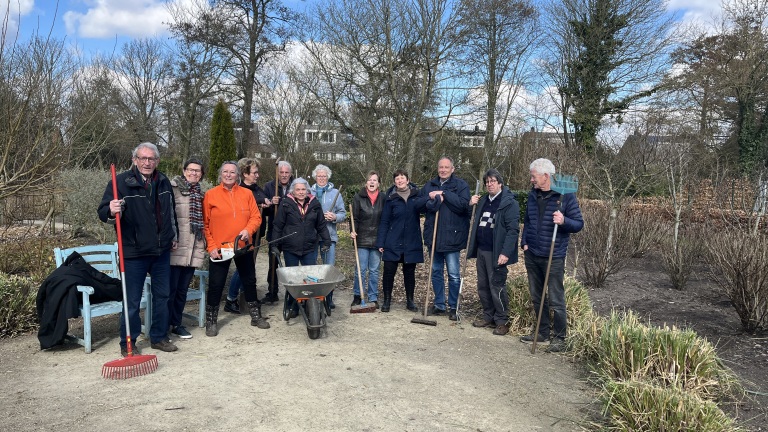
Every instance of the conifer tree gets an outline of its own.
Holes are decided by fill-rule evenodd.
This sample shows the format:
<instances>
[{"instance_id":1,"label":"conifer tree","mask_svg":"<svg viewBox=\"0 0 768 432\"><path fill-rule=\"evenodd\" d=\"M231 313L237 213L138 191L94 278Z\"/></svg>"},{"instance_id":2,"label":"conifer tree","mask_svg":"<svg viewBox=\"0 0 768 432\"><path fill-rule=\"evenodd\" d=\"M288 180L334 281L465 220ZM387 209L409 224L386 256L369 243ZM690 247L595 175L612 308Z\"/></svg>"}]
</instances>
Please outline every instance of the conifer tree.
<instances>
[{"instance_id":1,"label":"conifer tree","mask_svg":"<svg viewBox=\"0 0 768 432\"><path fill-rule=\"evenodd\" d=\"M224 161L232 160L236 159L236 143L232 121L232 116L227 106L223 100L219 100L214 109L210 132L210 139L209 178L214 184L218 181L218 169Z\"/></svg>"}]
</instances>

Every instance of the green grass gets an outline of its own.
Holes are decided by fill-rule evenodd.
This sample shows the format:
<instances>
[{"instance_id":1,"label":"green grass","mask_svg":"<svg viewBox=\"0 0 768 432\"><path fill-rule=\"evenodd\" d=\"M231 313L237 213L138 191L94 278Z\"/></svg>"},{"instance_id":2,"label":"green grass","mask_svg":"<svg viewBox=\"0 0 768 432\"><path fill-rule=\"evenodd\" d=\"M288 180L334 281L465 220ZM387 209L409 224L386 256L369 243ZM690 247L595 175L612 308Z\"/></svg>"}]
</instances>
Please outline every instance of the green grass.
<instances>
[{"instance_id":1,"label":"green grass","mask_svg":"<svg viewBox=\"0 0 768 432\"><path fill-rule=\"evenodd\" d=\"M0 272L0 338L11 337L28 332L37 328L36 305L36 296L38 285L31 278L23 276L11 275Z\"/></svg>"}]
</instances>

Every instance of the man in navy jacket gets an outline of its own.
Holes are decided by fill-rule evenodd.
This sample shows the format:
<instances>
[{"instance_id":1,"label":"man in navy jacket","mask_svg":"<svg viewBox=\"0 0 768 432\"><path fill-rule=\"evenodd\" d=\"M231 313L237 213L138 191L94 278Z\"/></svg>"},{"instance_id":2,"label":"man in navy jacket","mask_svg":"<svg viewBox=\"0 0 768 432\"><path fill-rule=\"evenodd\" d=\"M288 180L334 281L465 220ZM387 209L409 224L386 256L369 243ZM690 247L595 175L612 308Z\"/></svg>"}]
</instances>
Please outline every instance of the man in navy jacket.
<instances>
[{"instance_id":1,"label":"man in navy jacket","mask_svg":"<svg viewBox=\"0 0 768 432\"><path fill-rule=\"evenodd\" d=\"M552 178L555 174L555 166L550 160L541 158L531 162L530 169L532 187L528 197L521 242L535 314L539 312L554 228L558 225L548 283L548 290L543 309L537 343L548 344L551 335L552 339L548 352L558 352L564 350L567 328L566 305L563 281L564 277L564 265L570 234L580 231L584 225L577 198L571 193L563 195L552 190ZM535 335L531 334L521 337L523 343L532 343ZM554 310L554 322L550 326L550 309Z\"/></svg>"},{"instance_id":2,"label":"man in navy jacket","mask_svg":"<svg viewBox=\"0 0 768 432\"><path fill-rule=\"evenodd\" d=\"M456 308L460 283L460 253L466 246L469 223L468 203L470 198L468 183L454 175L454 167L452 159L448 157L442 157L438 162L438 176L427 183L422 189L423 196L428 199L425 205L426 216L424 224L424 241L433 257L431 265L431 277L435 296L432 315L443 315L446 311L445 286L443 268L447 266L449 290L448 302L449 319L456 320ZM435 245L431 245L436 214L439 210L439 214Z\"/></svg>"},{"instance_id":3,"label":"man in navy jacket","mask_svg":"<svg viewBox=\"0 0 768 432\"><path fill-rule=\"evenodd\" d=\"M467 258L476 258L478 296L483 308L483 316L472 323L474 327L494 327L493 334L503 336L509 332L509 298L506 288L506 281L508 273L507 266L518 262L517 245L519 230L519 206L514 194L503 184L503 180L498 170L492 169L487 171L483 178L488 194L481 198L478 194L470 198L470 206L479 203L467 251Z\"/></svg>"}]
</instances>

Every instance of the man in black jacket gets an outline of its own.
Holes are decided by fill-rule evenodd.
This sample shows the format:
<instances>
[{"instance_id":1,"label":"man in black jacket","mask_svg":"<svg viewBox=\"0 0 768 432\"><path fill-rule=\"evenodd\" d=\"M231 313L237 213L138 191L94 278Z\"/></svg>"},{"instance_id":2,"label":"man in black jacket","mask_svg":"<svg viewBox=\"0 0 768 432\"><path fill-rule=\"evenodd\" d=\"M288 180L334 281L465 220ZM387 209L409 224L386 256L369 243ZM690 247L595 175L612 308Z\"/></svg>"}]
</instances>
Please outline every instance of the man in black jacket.
<instances>
[{"instance_id":1,"label":"man in black jacket","mask_svg":"<svg viewBox=\"0 0 768 432\"><path fill-rule=\"evenodd\" d=\"M159 159L159 151L153 143L142 143L137 146L132 155L133 167L117 176L118 200L113 197L112 181L108 183L98 210L99 217L103 222L115 224L115 215L120 212L126 292L131 338L134 342L141 332L139 309L146 274L151 275L152 303L152 324L149 335L152 348L168 352L176 351L177 347L168 339L168 306L170 275L170 250L176 247L177 231L175 214L174 197L170 182L164 174L156 170ZM120 323L121 340L120 344L123 355L127 355L125 320L121 316Z\"/></svg>"},{"instance_id":2,"label":"man in black jacket","mask_svg":"<svg viewBox=\"0 0 768 432\"><path fill-rule=\"evenodd\" d=\"M266 237L268 242L278 238L274 236L274 222L279 206L280 200L286 197L289 189L294 179L292 172L292 167L290 163L286 161L279 161L277 167L277 172L278 178L265 184L264 191L266 198L270 200L270 205L264 208L262 216L267 221L262 224L268 226ZM268 292L260 301L263 303L273 303L279 300L278 293L278 283L276 275L277 261L271 252L270 254L268 276Z\"/></svg>"},{"instance_id":3,"label":"man in black jacket","mask_svg":"<svg viewBox=\"0 0 768 432\"><path fill-rule=\"evenodd\" d=\"M517 245L519 230L519 205L513 193L503 185L503 180L498 170L492 169L487 171L483 178L488 194L482 197L475 195L470 198L469 205L478 205L467 252L467 258L477 258L478 295L483 309L483 317L473 322L473 327L494 327L493 334L503 336L509 332L508 294L506 288L507 266L517 262Z\"/></svg>"},{"instance_id":4,"label":"man in black jacket","mask_svg":"<svg viewBox=\"0 0 768 432\"><path fill-rule=\"evenodd\" d=\"M449 320L456 320L456 310L461 278L460 271L460 251L466 247L469 225L468 202L470 197L469 188L465 181L453 174L455 170L452 159L448 157L442 157L437 164L438 176L424 185L421 192L427 200L425 206L424 241L435 261L430 263L432 284L435 296L432 315L444 315L446 310L444 267L448 269L448 298ZM439 214L435 245L432 245L436 215L439 210Z\"/></svg>"}]
</instances>

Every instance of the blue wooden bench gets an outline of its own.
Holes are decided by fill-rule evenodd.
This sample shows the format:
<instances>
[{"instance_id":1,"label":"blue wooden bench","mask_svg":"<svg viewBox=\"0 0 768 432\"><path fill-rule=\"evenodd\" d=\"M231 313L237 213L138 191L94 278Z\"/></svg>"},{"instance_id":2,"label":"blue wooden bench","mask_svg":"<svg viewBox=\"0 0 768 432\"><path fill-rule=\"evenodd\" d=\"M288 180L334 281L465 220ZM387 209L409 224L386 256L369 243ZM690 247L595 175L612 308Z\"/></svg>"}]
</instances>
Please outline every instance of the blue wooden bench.
<instances>
[{"instance_id":1,"label":"blue wooden bench","mask_svg":"<svg viewBox=\"0 0 768 432\"><path fill-rule=\"evenodd\" d=\"M69 255L76 251L92 266L108 275L120 279L118 252L118 245L115 243L74 247L66 249L54 248L54 255L57 267L62 265ZM70 334L66 337L83 346L86 353L90 353L92 349L92 335L91 318L100 316L121 313L123 309L122 302L111 301L95 304L90 303L90 296L94 294L94 288L90 286L78 286L77 290L82 294L82 299L79 303L80 314L83 319L83 339ZM188 289L187 301L199 300L198 316L185 313L182 315L197 321L199 327L204 327L204 316L208 275L207 271L196 270L195 274L199 281L198 287ZM144 290L140 304L140 308L145 310L145 317L142 332L146 332L151 326L152 307L151 296L151 279L147 276L144 286Z\"/></svg>"}]
</instances>

